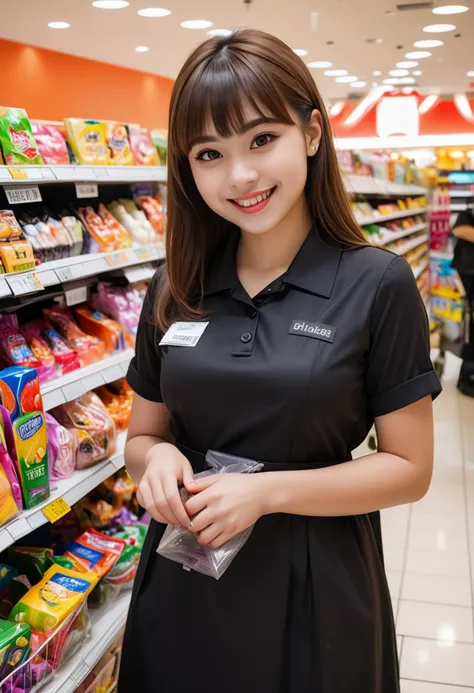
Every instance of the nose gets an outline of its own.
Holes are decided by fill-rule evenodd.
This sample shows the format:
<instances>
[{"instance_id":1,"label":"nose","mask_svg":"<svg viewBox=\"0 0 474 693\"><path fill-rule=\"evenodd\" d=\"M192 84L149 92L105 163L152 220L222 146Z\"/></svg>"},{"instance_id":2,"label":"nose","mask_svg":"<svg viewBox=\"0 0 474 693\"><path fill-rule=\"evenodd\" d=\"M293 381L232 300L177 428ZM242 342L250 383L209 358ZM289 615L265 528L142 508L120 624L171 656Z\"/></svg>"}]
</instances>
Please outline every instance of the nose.
<instances>
[{"instance_id":1,"label":"nose","mask_svg":"<svg viewBox=\"0 0 474 693\"><path fill-rule=\"evenodd\" d=\"M229 183L233 189L244 192L255 184L258 179L258 173L253 166L249 165L245 160L239 159L235 159L232 163L230 171Z\"/></svg>"}]
</instances>

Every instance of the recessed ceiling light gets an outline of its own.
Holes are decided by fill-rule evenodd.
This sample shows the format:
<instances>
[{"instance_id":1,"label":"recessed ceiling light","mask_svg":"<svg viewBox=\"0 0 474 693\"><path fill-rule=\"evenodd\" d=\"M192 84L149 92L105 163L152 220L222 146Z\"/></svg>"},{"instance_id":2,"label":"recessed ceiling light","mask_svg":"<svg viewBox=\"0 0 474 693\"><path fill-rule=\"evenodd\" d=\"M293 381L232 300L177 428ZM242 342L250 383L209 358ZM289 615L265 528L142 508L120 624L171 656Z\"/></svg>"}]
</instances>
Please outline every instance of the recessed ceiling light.
<instances>
[{"instance_id":1,"label":"recessed ceiling light","mask_svg":"<svg viewBox=\"0 0 474 693\"><path fill-rule=\"evenodd\" d=\"M56 21L48 23L48 27L50 28L57 29L65 29L70 27L70 23L63 21Z\"/></svg>"},{"instance_id":2,"label":"recessed ceiling light","mask_svg":"<svg viewBox=\"0 0 474 693\"><path fill-rule=\"evenodd\" d=\"M399 68L410 68L418 66L420 64L416 61L412 61L408 60L409 61L405 61L397 62L396 65Z\"/></svg>"},{"instance_id":3,"label":"recessed ceiling light","mask_svg":"<svg viewBox=\"0 0 474 693\"><path fill-rule=\"evenodd\" d=\"M382 72L380 71L375 71L371 74L373 74L373 76L381 76Z\"/></svg>"},{"instance_id":4,"label":"recessed ceiling light","mask_svg":"<svg viewBox=\"0 0 474 693\"><path fill-rule=\"evenodd\" d=\"M225 37L229 36L233 33L232 30L224 29L214 29L207 32L207 36L210 38L214 38Z\"/></svg>"},{"instance_id":5,"label":"recessed ceiling light","mask_svg":"<svg viewBox=\"0 0 474 693\"><path fill-rule=\"evenodd\" d=\"M388 78L383 80L383 83L387 85L395 85L400 83L400 79L398 78Z\"/></svg>"},{"instance_id":6,"label":"recessed ceiling light","mask_svg":"<svg viewBox=\"0 0 474 693\"><path fill-rule=\"evenodd\" d=\"M468 11L469 7L462 5L446 5L437 7L432 10L433 14L440 15L447 15L460 14Z\"/></svg>"},{"instance_id":7,"label":"recessed ceiling light","mask_svg":"<svg viewBox=\"0 0 474 693\"><path fill-rule=\"evenodd\" d=\"M410 72L406 69L397 69L389 71L389 74L394 77L400 77L407 76L409 73Z\"/></svg>"},{"instance_id":8,"label":"recessed ceiling light","mask_svg":"<svg viewBox=\"0 0 474 693\"><path fill-rule=\"evenodd\" d=\"M307 55L308 51L304 49L293 49L293 52L297 55L301 57Z\"/></svg>"},{"instance_id":9,"label":"recessed ceiling light","mask_svg":"<svg viewBox=\"0 0 474 693\"><path fill-rule=\"evenodd\" d=\"M474 70L470 70L472 71L468 71L467 74L468 77L474 77Z\"/></svg>"},{"instance_id":10,"label":"recessed ceiling light","mask_svg":"<svg viewBox=\"0 0 474 693\"><path fill-rule=\"evenodd\" d=\"M422 71L418 70L415 71L414 70L412 74L415 76L421 76L423 74Z\"/></svg>"},{"instance_id":11,"label":"recessed ceiling light","mask_svg":"<svg viewBox=\"0 0 474 693\"><path fill-rule=\"evenodd\" d=\"M452 24L434 24L423 27L423 31L429 33L440 33L452 31L456 29L456 26Z\"/></svg>"},{"instance_id":12,"label":"recessed ceiling light","mask_svg":"<svg viewBox=\"0 0 474 693\"><path fill-rule=\"evenodd\" d=\"M95 0L91 3L94 7L102 9L121 9L126 7L130 4L127 0Z\"/></svg>"},{"instance_id":13,"label":"recessed ceiling light","mask_svg":"<svg viewBox=\"0 0 474 693\"><path fill-rule=\"evenodd\" d=\"M135 50L137 51L135 52L147 52L149 51L149 47L145 46L137 46Z\"/></svg>"},{"instance_id":14,"label":"recessed ceiling light","mask_svg":"<svg viewBox=\"0 0 474 693\"><path fill-rule=\"evenodd\" d=\"M153 7L145 8L137 11L137 14L144 17L154 18L167 16L171 14L170 10L163 8Z\"/></svg>"},{"instance_id":15,"label":"recessed ceiling light","mask_svg":"<svg viewBox=\"0 0 474 693\"><path fill-rule=\"evenodd\" d=\"M203 29L210 28L214 24L207 20L203 20L197 19L199 20L188 20L181 22L181 27L188 29Z\"/></svg>"},{"instance_id":16,"label":"recessed ceiling light","mask_svg":"<svg viewBox=\"0 0 474 693\"><path fill-rule=\"evenodd\" d=\"M338 77L348 75L348 71L346 70L337 69L333 70L326 70L324 74L331 77Z\"/></svg>"},{"instance_id":17,"label":"recessed ceiling light","mask_svg":"<svg viewBox=\"0 0 474 693\"><path fill-rule=\"evenodd\" d=\"M348 83L353 82L357 80L357 76L352 75L352 76L347 75L345 76L336 77L335 81L339 83Z\"/></svg>"},{"instance_id":18,"label":"recessed ceiling light","mask_svg":"<svg viewBox=\"0 0 474 693\"><path fill-rule=\"evenodd\" d=\"M428 51L412 51L414 52L409 52L405 54L405 57L410 60L413 59L413 60L417 60L426 58L431 57L432 53Z\"/></svg>"},{"instance_id":19,"label":"recessed ceiling light","mask_svg":"<svg viewBox=\"0 0 474 693\"><path fill-rule=\"evenodd\" d=\"M412 77L403 77L399 79L399 84L415 84L416 80Z\"/></svg>"},{"instance_id":20,"label":"recessed ceiling light","mask_svg":"<svg viewBox=\"0 0 474 693\"><path fill-rule=\"evenodd\" d=\"M438 47L444 45L444 42L440 40L434 40L429 39L431 40L422 40L414 42L414 46L418 48L431 48Z\"/></svg>"},{"instance_id":21,"label":"recessed ceiling light","mask_svg":"<svg viewBox=\"0 0 474 693\"><path fill-rule=\"evenodd\" d=\"M354 81L356 82L352 82L351 85L354 88L363 88L368 84L364 81Z\"/></svg>"},{"instance_id":22,"label":"recessed ceiling light","mask_svg":"<svg viewBox=\"0 0 474 693\"><path fill-rule=\"evenodd\" d=\"M310 68L320 69L327 68L332 66L332 62L326 61L315 61L307 63L307 66Z\"/></svg>"}]
</instances>

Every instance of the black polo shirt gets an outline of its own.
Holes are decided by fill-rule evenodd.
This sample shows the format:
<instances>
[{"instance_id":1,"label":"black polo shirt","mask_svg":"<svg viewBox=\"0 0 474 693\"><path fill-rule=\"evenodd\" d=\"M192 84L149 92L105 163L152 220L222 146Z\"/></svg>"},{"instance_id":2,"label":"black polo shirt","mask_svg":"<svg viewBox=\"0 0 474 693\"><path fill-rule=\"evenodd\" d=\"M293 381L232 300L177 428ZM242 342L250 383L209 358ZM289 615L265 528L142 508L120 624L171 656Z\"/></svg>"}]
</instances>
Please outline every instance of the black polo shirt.
<instances>
[{"instance_id":1,"label":"black polo shirt","mask_svg":"<svg viewBox=\"0 0 474 693\"><path fill-rule=\"evenodd\" d=\"M372 247L348 249L312 230L286 273L251 300L239 282L236 269L237 237L231 236L224 251L211 266L205 285L205 308L211 314L202 320L209 323L195 347L158 346L162 335L153 322L153 309L158 281L153 279L147 294L137 335L136 352L128 373L128 380L134 391L148 400L165 403L171 415L171 432L179 443L200 452L214 449L274 463L296 463L341 462L350 459L351 453L367 436L374 418L402 408L428 395L436 396L441 388L430 359L428 320L412 271L404 259L385 250Z\"/></svg>"}]
</instances>

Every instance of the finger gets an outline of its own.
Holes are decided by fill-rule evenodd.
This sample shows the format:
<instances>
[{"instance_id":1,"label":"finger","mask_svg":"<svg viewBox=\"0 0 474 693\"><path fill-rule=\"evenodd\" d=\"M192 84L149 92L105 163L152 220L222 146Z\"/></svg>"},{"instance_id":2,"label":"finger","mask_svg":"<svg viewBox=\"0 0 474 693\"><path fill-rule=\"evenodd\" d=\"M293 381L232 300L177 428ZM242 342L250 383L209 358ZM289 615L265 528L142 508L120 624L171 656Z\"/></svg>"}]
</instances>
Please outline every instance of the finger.
<instances>
[{"instance_id":1,"label":"finger","mask_svg":"<svg viewBox=\"0 0 474 693\"><path fill-rule=\"evenodd\" d=\"M216 483L220 480L220 475L214 473L213 475L205 477L193 481L185 484L187 491L194 494L199 493L205 490Z\"/></svg>"},{"instance_id":2,"label":"finger","mask_svg":"<svg viewBox=\"0 0 474 693\"><path fill-rule=\"evenodd\" d=\"M157 482L150 486L151 491L153 498L153 503L157 511L165 518L167 523L174 525L180 526L181 524L178 520L169 506L161 482Z\"/></svg>"},{"instance_id":3,"label":"finger","mask_svg":"<svg viewBox=\"0 0 474 693\"><path fill-rule=\"evenodd\" d=\"M229 534L228 534L224 532L218 536L208 545L210 548L217 549L221 548L224 544L232 538Z\"/></svg>"},{"instance_id":4,"label":"finger","mask_svg":"<svg viewBox=\"0 0 474 693\"><path fill-rule=\"evenodd\" d=\"M188 516L192 518L196 515L202 511L208 506L209 500L209 492L203 491L192 496L185 504L185 508Z\"/></svg>"},{"instance_id":5,"label":"finger","mask_svg":"<svg viewBox=\"0 0 474 693\"><path fill-rule=\"evenodd\" d=\"M167 483L163 487L164 494L170 509L180 526L188 528L190 523L190 519L186 511L178 489L177 481L171 480L165 482Z\"/></svg>"},{"instance_id":6,"label":"finger","mask_svg":"<svg viewBox=\"0 0 474 693\"><path fill-rule=\"evenodd\" d=\"M199 544L204 545L208 545L216 539L222 532L222 526L218 523L213 523L200 533L197 537Z\"/></svg>"},{"instance_id":7,"label":"finger","mask_svg":"<svg viewBox=\"0 0 474 693\"><path fill-rule=\"evenodd\" d=\"M167 521L163 515L155 508L151 491L147 482L142 482L140 486L137 490L137 497L141 506L149 513L152 518L161 523L167 523Z\"/></svg>"},{"instance_id":8,"label":"finger","mask_svg":"<svg viewBox=\"0 0 474 693\"><path fill-rule=\"evenodd\" d=\"M182 477L182 482L185 487L186 488L194 483L194 474L193 470L191 466L188 461L188 463L184 465Z\"/></svg>"},{"instance_id":9,"label":"finger","mask_svg":"<svg viewBox=\"0 0 474 693\"><path fill-rule=\"evenodd\" d=\"M207 508L192 518L192 525L191 530L193 533L197 533L201 532L211 525L215 521L215 517L213 512L208 508Z\"/></svg>"}]
</instances>

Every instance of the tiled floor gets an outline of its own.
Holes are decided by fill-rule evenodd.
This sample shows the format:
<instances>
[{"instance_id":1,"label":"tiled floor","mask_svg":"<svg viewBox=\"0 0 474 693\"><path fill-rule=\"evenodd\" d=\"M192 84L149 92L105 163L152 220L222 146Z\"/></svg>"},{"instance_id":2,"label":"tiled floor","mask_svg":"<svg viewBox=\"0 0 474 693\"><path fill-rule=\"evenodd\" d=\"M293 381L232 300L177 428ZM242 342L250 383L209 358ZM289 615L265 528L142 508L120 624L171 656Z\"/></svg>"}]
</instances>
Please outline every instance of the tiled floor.
<instances>
[{"instance_id":1,"label":"tiled floor","mask_svg":"<svg viewBox=\"0 0 474 693\"><path fill-rule=\"evenodd\" d=\"M401 661L402 693L474 693L474 565L472 561L474 554L474 400L458 394L455 386L460 362L456 357L448 355L443 383L445 391L435 404L435 471L431 488L426 497L416 505L400 507L384 511L382 519L388 579L394 605Z\"/></svg>"}]
</instances>

